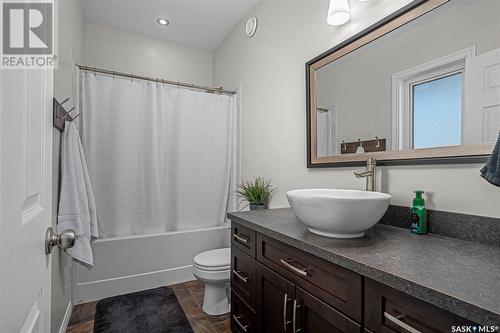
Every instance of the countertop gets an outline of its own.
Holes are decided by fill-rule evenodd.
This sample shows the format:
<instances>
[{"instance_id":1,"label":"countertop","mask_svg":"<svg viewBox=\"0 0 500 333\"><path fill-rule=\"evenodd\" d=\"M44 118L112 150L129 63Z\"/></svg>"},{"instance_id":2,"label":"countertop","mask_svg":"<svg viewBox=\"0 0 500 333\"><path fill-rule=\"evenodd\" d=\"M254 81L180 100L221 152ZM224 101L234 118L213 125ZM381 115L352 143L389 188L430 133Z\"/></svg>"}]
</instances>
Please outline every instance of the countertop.
<instances>
[{"instance_id":1,"label":"countertop","mask_svg":"<svg viewBox=\"0 0 500 333\"><path fill-rule=\"evenodd\" d=\"M313 234L298 220L290 208L228 213L231 220L316 256L406 293L482 325L500 325L500 248L431 234L423 235L415 235L405 229L378 224L370 230L364 238L354 239L333 239Z\"/></svg>"}]
</instances>

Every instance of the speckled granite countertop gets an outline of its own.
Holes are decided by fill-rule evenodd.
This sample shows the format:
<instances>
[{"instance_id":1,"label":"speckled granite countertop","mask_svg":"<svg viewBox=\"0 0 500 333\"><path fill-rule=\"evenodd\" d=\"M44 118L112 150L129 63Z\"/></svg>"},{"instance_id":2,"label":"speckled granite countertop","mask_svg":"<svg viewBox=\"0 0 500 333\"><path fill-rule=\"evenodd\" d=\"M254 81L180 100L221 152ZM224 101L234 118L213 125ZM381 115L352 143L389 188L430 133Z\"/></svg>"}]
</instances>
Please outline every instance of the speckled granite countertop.
<instances>
[{"instance_id":1,"label":"speckled granite countertop","mask_svg":"<svg viewBox=\"0 0 500 333\"><path fill-rule=\"evenodd\" d=\"M500 325L500 248L496 247L429 234L422 236L412 234L405 229L378 224L368 232L364 238L345 240L327 238L308 232L306 226L298 221L290 208L229 213L228 217L233 221L319 257L411 295L463 317L484 325Z\"/></svg>"}]
</instances>

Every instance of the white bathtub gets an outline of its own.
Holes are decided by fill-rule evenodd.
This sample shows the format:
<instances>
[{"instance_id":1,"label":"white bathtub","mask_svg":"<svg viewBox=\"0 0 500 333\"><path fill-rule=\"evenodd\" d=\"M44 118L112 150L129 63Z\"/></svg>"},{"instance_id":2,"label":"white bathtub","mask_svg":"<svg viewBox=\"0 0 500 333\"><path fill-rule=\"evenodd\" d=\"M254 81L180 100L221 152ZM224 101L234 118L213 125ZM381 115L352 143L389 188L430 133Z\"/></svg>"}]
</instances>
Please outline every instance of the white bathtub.
<instances>
[{"instance_id":1,"label":"white bathtub","mask_svg":"<svg viewBox=\"0 0 500 333\"><path fill-rule=\"evenodd\" d=\"M195 279L192 273L192 261L194 256L200 252L216 248L229 247L230 243L230 232L229 225L224 226L194 230L169 232L161 234L121 237L98 240L93 244L94 262L94 268L89 271L80 265L73 263L73 304L77 304L126 293L193 280Z\"/></svg>"}]
</instances>

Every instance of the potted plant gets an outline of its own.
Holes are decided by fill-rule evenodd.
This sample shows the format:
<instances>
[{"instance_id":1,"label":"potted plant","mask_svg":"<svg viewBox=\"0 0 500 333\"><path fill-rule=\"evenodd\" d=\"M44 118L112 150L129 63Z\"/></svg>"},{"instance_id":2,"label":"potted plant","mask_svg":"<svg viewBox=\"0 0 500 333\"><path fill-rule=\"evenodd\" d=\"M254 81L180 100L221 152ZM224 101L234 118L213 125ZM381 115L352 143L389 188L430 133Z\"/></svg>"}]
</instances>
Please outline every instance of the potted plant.
<instances>
[{"instance_id":1,"label":"potted plant","mask_svg":"<svg viewBox=\"0 0 500 333\"><path fill-rule=\"evenodd\" d=\"M238 185L237 194L241 201L246 201L248 206L250 206L250 210L268 209L268 202L272 194L275 190L271 185L269 180L259 177L258 177L253 180L247 181L243 181Z\"/></svg>"}]
</instances>

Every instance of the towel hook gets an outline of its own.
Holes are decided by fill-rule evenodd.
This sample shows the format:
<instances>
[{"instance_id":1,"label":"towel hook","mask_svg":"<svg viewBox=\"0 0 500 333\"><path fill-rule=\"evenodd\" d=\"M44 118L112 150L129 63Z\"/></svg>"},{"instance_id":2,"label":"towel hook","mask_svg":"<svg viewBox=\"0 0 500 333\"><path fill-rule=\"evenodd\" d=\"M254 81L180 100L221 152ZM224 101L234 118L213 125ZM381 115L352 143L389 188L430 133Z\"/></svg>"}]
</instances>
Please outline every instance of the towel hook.
<instances>
[{"instance_id":1,"label":"towel hook","mask_svg":"<svg viewBox=\"0 0 500 333\"><path fill-rule=\"evenodd\" d=\"M345 140L342 140L342 150L347 150L347 146Z\"/></svg>"},{"instance_id":2,"label":"towel hook","mask_svg":"<svg viewBox=\"0 0 500 333\"><path fill-rule=\"evenodd\" d=\"M362 142L358 137L359 148L360 146L362 148L363 147Z\"/></svg>"},{"instance_id":3,"label":"towel hook","mask_svg":"<svg viewBox=\"0 0 500 333\"><path fill-rule=\"evenodd\" d=\"M376 142L377 140L376 146L377 148L380 147L380 142L378 137L376 136L375 135Z\"/></svg>"}]
</instances>

